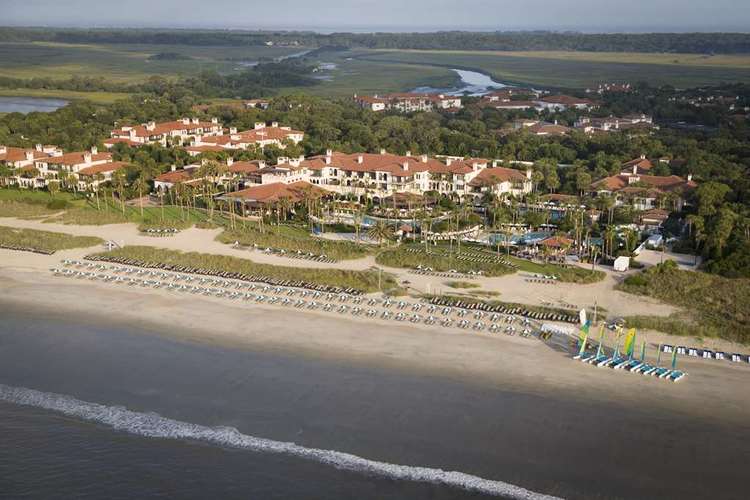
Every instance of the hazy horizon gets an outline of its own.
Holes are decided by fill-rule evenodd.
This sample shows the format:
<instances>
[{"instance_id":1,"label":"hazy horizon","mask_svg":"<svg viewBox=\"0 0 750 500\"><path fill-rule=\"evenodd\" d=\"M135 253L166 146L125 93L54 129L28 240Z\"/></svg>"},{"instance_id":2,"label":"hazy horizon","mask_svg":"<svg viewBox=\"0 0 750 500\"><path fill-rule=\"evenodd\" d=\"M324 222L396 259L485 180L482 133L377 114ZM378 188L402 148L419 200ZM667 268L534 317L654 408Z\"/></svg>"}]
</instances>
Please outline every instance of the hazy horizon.
<instances>
[{"instance_id":1,"label":"hazy horizon","mask_svg":"<svg viewBox=\"0 0 750 500\"><path fill-rule=\"evenodd\" d=\"M750 3L736 0L717 0L710 4L696 0L667 0L633 1L629 3L591 0L538 0L534 6L524 6L516 0L464 0L459 6L455 1L437 0L412 0L408 3L397 0L323 0L316 2L297 0L280 0L274 3L236 0L217 0L209 4L192 0L139 0L119 1L71 0L62 5L54 0L0 0L4 13L3 26L67 27L72 28L154 28L270 30L332 32L421 32L455 30L464 31L571 31L587 33L708 32L750 32Z\"/></svg>"}]
</instances>

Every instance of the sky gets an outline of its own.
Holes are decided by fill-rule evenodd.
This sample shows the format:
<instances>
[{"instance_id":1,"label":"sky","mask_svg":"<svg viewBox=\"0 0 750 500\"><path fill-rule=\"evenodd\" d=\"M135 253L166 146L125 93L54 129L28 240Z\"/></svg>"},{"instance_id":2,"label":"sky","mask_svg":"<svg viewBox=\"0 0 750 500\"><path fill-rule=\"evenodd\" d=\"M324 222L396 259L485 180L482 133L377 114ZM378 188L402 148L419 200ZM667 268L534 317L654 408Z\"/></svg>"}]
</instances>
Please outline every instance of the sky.
<instances>
[{"instance_id":1,"label":"sky","mask_svg":"<svg viewBox=\"0 0 750 500\"><path fill-rule=\"evenodd\" d=\"M338 31L430 31L439 29L472 30L571 30L587 32L646 32L725 31L750 32L750 0L430 0L100 0L0 0L0 25L15 26L234 28L245 29L305 29L323 32Z\"/></svg>"}]
</instances>

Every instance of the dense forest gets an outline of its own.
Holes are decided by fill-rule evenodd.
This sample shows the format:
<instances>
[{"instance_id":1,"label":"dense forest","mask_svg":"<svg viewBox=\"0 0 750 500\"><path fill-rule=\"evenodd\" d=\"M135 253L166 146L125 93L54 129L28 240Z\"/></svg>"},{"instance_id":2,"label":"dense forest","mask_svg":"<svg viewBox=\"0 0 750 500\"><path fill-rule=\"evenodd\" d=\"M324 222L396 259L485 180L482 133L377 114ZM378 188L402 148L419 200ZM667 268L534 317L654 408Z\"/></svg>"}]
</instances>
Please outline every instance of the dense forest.
<instances>
[{"instance_id":1,"label":"dense forest","mask_svg":"<svg viewBox=\"0 0 750 500\"><path fill-rule=\"evenodd\" d=\"M0 42L19 42L40 41L68 43L155 44L213 46L242 46L263 45L271 42L277 45L316 47L333 46L352 48L391 49L446 49L519 51L526 50L567 50L576 51L726 54L750 53L750 34L740 33L659 33L637 34L586 34L571 32L562 33L541 31L525 32L476 32L448 31L429 33L342 33L323 34L308 32L215 30L136 29L0 28Z\"/></svg>"}]
</instances>

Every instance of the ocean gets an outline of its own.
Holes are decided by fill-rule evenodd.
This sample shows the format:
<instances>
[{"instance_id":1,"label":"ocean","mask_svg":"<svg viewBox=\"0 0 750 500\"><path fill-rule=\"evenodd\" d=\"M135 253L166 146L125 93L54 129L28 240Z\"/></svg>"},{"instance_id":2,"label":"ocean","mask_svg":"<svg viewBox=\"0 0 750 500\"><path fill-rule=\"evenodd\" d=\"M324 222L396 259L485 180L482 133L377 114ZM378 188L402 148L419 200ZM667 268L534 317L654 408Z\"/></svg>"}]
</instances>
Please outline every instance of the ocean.
<instances>
[{"instance_id":1,"label":"ocean","mask_svg":"<svg viewBox=\"0 0 750 500\"><path fill-rule=\"evenodd\" d=\"M743 498L748 437L736 429L675 414L577 400L562 394L549 395L520 393L469 381L270 351L251 351L177 340L171 334L142 327L0 304L0 498L262 498L379 499L542 498L546 495L569 498ZM248 317L247 329L263 328Z\"/></svg>"}]
</instances>

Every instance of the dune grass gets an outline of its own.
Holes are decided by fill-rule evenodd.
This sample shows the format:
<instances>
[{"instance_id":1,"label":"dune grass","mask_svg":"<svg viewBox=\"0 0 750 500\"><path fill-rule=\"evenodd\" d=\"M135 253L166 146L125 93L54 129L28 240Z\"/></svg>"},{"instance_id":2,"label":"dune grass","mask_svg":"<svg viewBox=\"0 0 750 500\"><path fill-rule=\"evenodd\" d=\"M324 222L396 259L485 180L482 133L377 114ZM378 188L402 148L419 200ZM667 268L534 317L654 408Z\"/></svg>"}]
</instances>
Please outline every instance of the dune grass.
<instances>
[{"instance_id":1,"label":"dune grass","mask_svg":"<svg viewBox=\"0 0 750 500\"><path fill-rule=\"evenodd\" d=\"M303 281L323 285L357 289L363 292L378 292L379 273L373 270L357 271L334 269L313 269L270 265L257 263L250 260L229 256L191 252L184 252L144 246L126 246L126 247L96 254L98 256L123 259L133 259L144 265L165 264L198 268L219 272L231 272L249 275L259 275L280 280ZM381 290L386 291L399 289L398 284L392 275L383 272L380 277Z\"/></svg>"},{"instance_id":2,"label":"dune grass","mask_svg":"<svg viewBox=\"0 0 750 500\"><path fill-rule=\"evenodd\" d=\"M54 252L60 250L91 247L97 245L102 244L103 240L97 237L81 236L75 236L63 233L52 232L29 229L22 229L0 226L0 247L5 247L9 248L20 247L32 250L39 250L45 252Z\"/></svg>"},{"instance_id":3,"label":"dune grass","mask_svg":"<svg viewBox=\"0 0 750 500\"><path fill-rule=\"evenodd\" d=\"M729 340L750 344L750 279L731 279L702 272L686 271L679 270L674 262L669 261L628 277L618 288L625 292L652 297L685 309L685 319L680 320L683 324L678 323L676 317L670 322L663 321L659 324L655 324L653 318L647 319L660 331L660 327L670 329L669 333L680 331L684 334L700 336L716 336ZM691 328L683 326L692 322L697 326Z\"/></svg>"},{"instance_id":4,"label":"dune grass","mask_svg":"<svg viewBox=\"0 0 750 500\"><path fill-rule=\"evenodd\" d=\"M481 286L476 283L465 281L459 281L448 281L444 283L447 287L458 289L465 289L478 288Z\"/></svg>"},{"instance_id":5,"label":"dune grass","mask_svg":"<svg viewBox=\"0 0 750 500\"><path fill-rule=\"evenodd\" d=\"M217 240L223 243L232 244L238 241L241 245L248 246L257 245L262 248L282 249L293 254L299 251L316 255L325 255L329 258L335 260L355 259L366 256L369 252L366 246L346 241L335 241L318 239L313 237L303 228L288 226L270 226L261 232L257 225L253 224L244 228L228 229L217 236Z\"/></svg>"}]
</instances>

